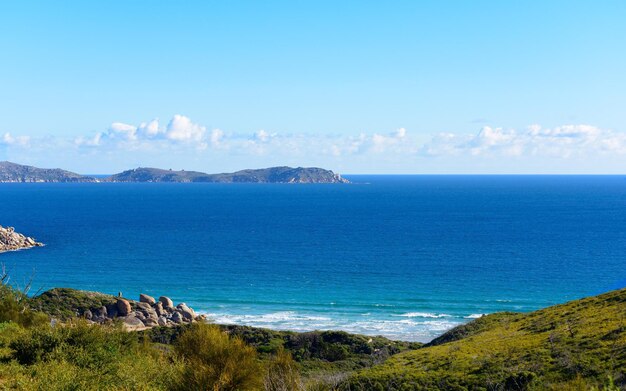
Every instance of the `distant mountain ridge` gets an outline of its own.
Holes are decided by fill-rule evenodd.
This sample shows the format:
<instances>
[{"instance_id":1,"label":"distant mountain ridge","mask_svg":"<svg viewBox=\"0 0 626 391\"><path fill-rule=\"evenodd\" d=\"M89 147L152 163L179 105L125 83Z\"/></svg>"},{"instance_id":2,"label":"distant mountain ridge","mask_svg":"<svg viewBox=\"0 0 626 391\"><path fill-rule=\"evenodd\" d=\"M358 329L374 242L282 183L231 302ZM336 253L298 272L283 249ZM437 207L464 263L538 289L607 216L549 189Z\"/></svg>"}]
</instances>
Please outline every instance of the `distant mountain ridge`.
<instances>
[{"instance_id":1,"label":"distant mountain ridge","mask_svg":"<svg viewBox=\"0 0 626 391\"><path fill-rule=\"evenodd\" d=\"M105 179L110 182L203 182L226 183L348 183L350 182L331 171L319 168L311 168L271 167L273 168L243 170L232 173L208 174L202 172L190 171L177 171L152 168L139 168L122 172Z\"/></svg>"},{"instance_id":2,"label":"distant mountain ridge","mask_svg":"<svg viewBox=\"0 0 626 391\"><path fill-rule=\"evenodd\" d=\"M57 169L45 169L24 165L22 165L6 161L2 161L0 164L0 182L18 182L22 183L29 182L97 182L98 180L89 176L85 176L72 172L56 168Z\"/></svg>"},{"instance_id":3,"label":"distant mountain ridge","mask_svg":"<svg viewBox=\"0 0 626 391\"><path fill-rule=\"evenodd\" d=\"M332 171L320 168L312 167L307 168L301 167L294 168L285 166L260 169L250 169L229 173L209 174L201 172L180 170L180 171L140 167L99 179L59 169L44 169L7 162L0 162L0 182L171 182L182 183L191 182L224 183L351 183Z\"/></svg>"}]
</instances>

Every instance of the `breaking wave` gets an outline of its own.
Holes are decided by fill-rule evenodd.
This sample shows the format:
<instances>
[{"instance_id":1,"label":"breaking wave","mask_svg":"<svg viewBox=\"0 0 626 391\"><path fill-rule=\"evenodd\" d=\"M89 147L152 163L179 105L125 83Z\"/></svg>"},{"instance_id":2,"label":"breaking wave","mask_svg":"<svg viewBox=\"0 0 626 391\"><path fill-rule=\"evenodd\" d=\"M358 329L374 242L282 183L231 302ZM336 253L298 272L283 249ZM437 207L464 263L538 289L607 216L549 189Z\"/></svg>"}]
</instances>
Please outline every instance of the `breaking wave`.
<instances>
[{"instance_id":1,"label":"breaking wave","mask_svg":"<svg viewBox=\"0 0 626 391\"><path fill-rule=\"evenodd\" d=\"M237 324L281 330L286 330L303 332L317 330L339 330L348 332L373 336L381 335L391 339L425 342L429 341L446 331L465 322L462 317L454 317L445 314L411 313L395 315L395 319L391 317L387 319L374 319L364 314L350 319L299 313L295 311L279 311L270 313L250 314L206 313L213 322L220 324ZM406 319L396 319L403 316Z\"/></svg>"}]
</instances>

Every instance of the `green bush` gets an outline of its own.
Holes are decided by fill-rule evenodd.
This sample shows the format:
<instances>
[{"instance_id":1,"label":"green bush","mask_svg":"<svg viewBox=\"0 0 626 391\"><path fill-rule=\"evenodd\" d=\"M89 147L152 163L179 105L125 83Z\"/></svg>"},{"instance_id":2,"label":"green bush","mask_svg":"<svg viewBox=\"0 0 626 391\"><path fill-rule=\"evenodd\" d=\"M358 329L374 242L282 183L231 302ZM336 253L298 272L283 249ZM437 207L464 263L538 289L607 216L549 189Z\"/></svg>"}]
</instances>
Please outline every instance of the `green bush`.
<instances>
[{"instance_id":1,"label":"green bush","mask_svg":"<svg viewBox=\"0 0 626 391\"><path fill-rule=\"evenodd\" d=\"M70 362L75 365L87 368L95 368L106 365L117 360L122 355L135 353L139 351L139 345L136 337L115 327L95 326L88 324L84 321L78 320L73 323L57 327L38 327L30 329L11 342L8 346L14 351L13 358L23 365L31 365L40 361L60 360Z\"/></svg>"},{"instance_id":2,"label":"green bush","mask_svg":"<svg viewBox=\"0 0 626 391\"><path fill-rule=\"evenodd\" d=\"M13 323L0 326L0 344L2 355L0 362L0 389L46 390L167 390L171 387L172 381L181 370L181 364L149 345L141 344L135 335L116 327L91 325L81 320L72 323L53 327L46 325L26 329Z\"/></svg>"},{"instance_id":3,"label":"green bush","mask_svg":"<svg viewBox=\"0 0 626 391\"><path fill-rule=\"evenodd\" d=\"M185 390L242 391L249 390L257 390L263 387L263 373L261 365L258 361L255 349L248 345L239 338L232 338L220 330L217 326L200 323L196 323L180 335L175 344L175 353L184 360L184 367L178 382L172 389Z\"/></svg>"},{"instance_id":4,"label":"green bush","mask_svg":"<svg viewBox=\"0 0 626 391\"><path fill-rule=\"evenodd\" d=\"M265 377L265 391L294 391L303 390L303 386L300 377L298 365L293 359L290 353L281 348L279 348L274 356L270 360L268 364L267 373Z\"/></svg>"},{"instance_id":5,"label":"green bush","mask_svg":"<svg viewBox=\"0 0 626 391\"><path fill-rule=\"evenodd\" d=\"M14 289L8 285L1 283L0 286L0 323L5 322L13 322L23 326L28 327L47 323L49 320L48 316L39 312L32 311L29 306L29 302L27 296L23 293Z\"/></svg>"}]
</instances>

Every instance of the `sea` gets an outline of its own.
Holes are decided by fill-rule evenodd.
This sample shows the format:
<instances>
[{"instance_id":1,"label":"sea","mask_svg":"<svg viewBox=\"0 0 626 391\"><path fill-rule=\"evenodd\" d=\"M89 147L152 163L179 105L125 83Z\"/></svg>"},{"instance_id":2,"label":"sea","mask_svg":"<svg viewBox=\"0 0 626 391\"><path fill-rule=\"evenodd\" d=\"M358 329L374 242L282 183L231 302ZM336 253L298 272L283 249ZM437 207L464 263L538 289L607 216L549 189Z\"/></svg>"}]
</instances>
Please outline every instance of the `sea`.
<instances>
[{"instance_id":1,"label":"sea","mask_svg":"<svg viewBox=\"0 0 626 391\"><path fill-rule=\"evenodd\" d=\"M410 341L428 341L453 327L494 311L529 311L626 286L626 176L347 176L354 184L228 184L192 183L0 184L0 223L45 243L45 247L0 254L0 261L11 275L11 283L22 288L30 284L30 295L58 286L103 292L137 299L140 293L169 296L176 302L185 302L217 323L239 324L283 330L338 330Z\"/></svg>"}]
</instances>

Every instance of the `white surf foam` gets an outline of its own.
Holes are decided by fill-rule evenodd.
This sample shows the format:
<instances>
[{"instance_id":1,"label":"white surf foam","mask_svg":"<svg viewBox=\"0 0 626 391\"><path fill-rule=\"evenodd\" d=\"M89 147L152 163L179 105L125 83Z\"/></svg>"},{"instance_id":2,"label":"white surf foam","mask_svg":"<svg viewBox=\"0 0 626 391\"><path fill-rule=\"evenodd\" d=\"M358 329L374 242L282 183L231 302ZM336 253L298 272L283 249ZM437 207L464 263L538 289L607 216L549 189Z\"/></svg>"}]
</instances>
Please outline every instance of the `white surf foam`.
<instances>
[{"instance_id":1,"label":"white surf foam","mask_svg":"<svg viewBox=\"0 0 626 391\"><path fill-rule=\"evenodd\" d=\"M422 312L409 312L404 314L396 315L391 315L394 316L400 317L415 318L441 318L450 317L450 315L446 314L441 314Z\"/></svg>"},{"instance_id":2,"label":"white surf foam","mask_svg":"<svg viewBox=\"0 0 626 391\"><path fill-rule=\"evenodd\" d=\"M412 341L427 342L463 322L462 318L455 318L445 314L411 313L403 314L403 320L391 317L379 319L363 314L356 317L348 318L301 313L294 311L279 311L269 313L253 314L208 313L207 316L214 322L220 324L237 324L281 330L302 331L325 330L340 330L353 333L375 336L380 335L393 339Z\"/></svg>"}]
</instances>

